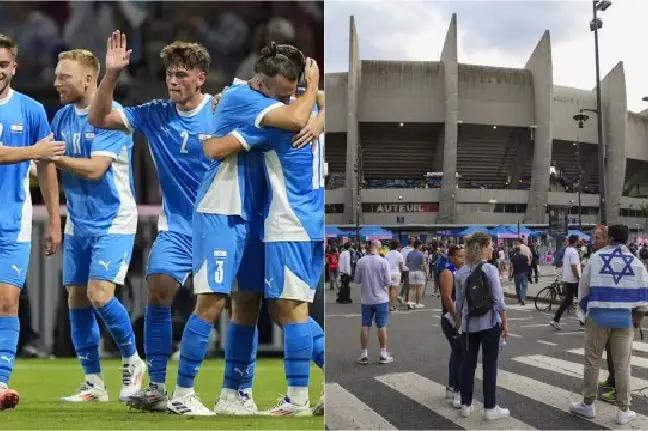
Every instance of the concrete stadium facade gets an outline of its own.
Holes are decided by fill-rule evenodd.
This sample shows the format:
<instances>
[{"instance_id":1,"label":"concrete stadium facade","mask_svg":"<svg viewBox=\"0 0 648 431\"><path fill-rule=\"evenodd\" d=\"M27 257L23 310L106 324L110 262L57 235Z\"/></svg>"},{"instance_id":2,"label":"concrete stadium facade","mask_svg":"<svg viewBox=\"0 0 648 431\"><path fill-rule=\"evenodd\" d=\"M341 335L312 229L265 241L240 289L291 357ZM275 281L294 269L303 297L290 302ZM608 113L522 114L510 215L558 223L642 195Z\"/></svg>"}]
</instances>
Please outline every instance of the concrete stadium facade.
<instances>
[{"instance_id":1,"label":"concrete stadium facade","mask_svg":"<svg viewBox=\"0 0 648 431\"><path fill-rule=\"evenodd\" d=\"M581 129L571 117L582 109L596 108L595 89L583 90L554 84L549 30L544 32L523 69L501 68L462 64L457 59L457 18L452 15L439 62L372 61L359 59L359 41L352 16L349 29L349 72L325 74L325 85L327 96L326 153L329 175L336 170L343 178L343 185L326 190L326 224L353 224L359 211L361 224L445 225L517 223L539 224L548 223L547 205L577 206L578 193L551 186L550 170L560 157L567 171L578 161L582 183L598 184L596 114L588 111L590 118ZM628 224L632 229L645 230L646 219L641 210L648 202L648 112L636 113L627 111L626 86L623 65L620 61L602 80L602 112L604 141L607 148L608 221ZM412 149L408 156L422 171L443 172L440 188L371 188L358 183L355 166L360 151L376 177L399 177L392 167L398 165L399 145L405 150L409 144ZM599 220L597 192L581 193L582 223L595 223ZM491 187L465 186L471 176L486 183L491 182ZM527 190L515 189L521 178L527 178ZM407 176L409 162L401 159L402 173ZM482 157L485 161L481 174L479 162ZM499 173L499 177L488 179L490 173ZM358 190L362 205L356 204ZM495 208L514 208L510 212ZM493 150L483 150L492 143Z\"/></svg>"}]
</instances>

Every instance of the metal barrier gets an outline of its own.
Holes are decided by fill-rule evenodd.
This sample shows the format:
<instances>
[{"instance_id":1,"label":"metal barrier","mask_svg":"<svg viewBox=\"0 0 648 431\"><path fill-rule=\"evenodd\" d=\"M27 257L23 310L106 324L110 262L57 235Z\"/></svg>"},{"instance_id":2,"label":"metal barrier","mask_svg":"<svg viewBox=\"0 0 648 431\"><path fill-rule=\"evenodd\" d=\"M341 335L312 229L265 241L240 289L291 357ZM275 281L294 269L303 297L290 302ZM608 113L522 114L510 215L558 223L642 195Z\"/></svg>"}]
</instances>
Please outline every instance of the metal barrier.
<instances>
[{"instance_id":1,"label":"metal barrier","mask_svg":"<svg viewBox=\"0 0 648 431\"><path fill-rule=\"evenodd\" d=\"M57 324L62 324L57 320L59 303L66 298L62 281L63 250L53 256L45 256L42 251L43 247L42 239L47 218L47 212L43 206L34 206L33 216L32 249L26 285L32 314L32 324L35 330L40 336L44 349L48 352L53 352L56 343L55 332ZM133 322L143 316L146 302L146 285L145 274L148 255L157 234L157 217L160 210L160 206L138 206L139 218L134 250L126 282L131 285L131 295L123 295L122 302L128 311ZM259 352L283 352L282 329L270 322L264 308L259 321L271 326L260 327ZM311 315L323 325L323 298L322 294L323 279L318 287L315 303L311 306ZM226 330L228 319L227 313L223 313L216 327L219 350L224 351ZM64 218L66 214L65 207L61 207L61 214ZM216 345L210 344L212 354Z\"/></svg>"}]
</instances>

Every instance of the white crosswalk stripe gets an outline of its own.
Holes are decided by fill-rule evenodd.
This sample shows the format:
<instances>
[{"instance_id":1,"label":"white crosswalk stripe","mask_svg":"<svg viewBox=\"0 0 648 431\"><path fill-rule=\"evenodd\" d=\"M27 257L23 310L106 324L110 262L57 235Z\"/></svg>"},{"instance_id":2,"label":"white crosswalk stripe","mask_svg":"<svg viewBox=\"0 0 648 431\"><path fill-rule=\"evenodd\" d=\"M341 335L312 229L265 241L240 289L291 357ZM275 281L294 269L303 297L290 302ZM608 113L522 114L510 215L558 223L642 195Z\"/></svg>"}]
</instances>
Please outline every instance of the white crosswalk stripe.
<instances>
[{"instance_id":1,"label":"white crosswalk stripe","mask_svg":"<svg viewBox=\"0 0 648 431\"><path fill-rule=\"evenodd\" d=\"M538 343L550 346L557 346L558 344L553 342L542 340L537 340Z\"/></svg>"},{"instance_id":2,"label":"white crosswalk stripe","mask_svg":"<svg viewBox=\"0 0 648 431\"><path fill-rule=\"evenodd\" d=\"M508 429L536 429L529 425L512 417L489 422L482 419L482 404L474 399L473 404L475 409L469 418L463 418L458 409L454 409L444 397L445 386L412 372L390 374L376 377L377 380L413 400L421 405L467 429L495 429L499 430Z\"/></svg>"},{"instance_id":3,"label":"white crosswalk stripe","mask_svg":"<svg viewBox=\"0 0 648 431\"><path fill-rule=\"evenodd\" d=\"M648 358L633 356L631 359L631 365L643 368L648 368ZM577 349L572 349L568 350L569 353L573 353L584 356L584 348L579 348ZM607 353L603 351L603 359L607 359Z\"/></svg>"},{"instance_id":4,"label":"white crosswalk stripe","mask_svg":"<svg viewBox=\"0 0 648 431\"><path fill-rule=\"evenodd\" d=\"M581 400L581 395L525 376L499 369L497 377L497 386L519 394L564 411L567 411L570 402ZM615 424L617 408L607 403L599 402L596 404L597 414L596 418L588 420L599 425L619 430L619 426ZM637 418L629 425L634 429L647 429L648 425L648 417L637 413ZM479 366L476 371L476 376L481 377L481 370Z\"/></svg>"},{"instance_id":5,"label":"white crosswalk stripe","mask_svg":"<svg viewBox=\"0 0 648 431\"><path fill-rule=\"evenodd\" d=\"M559 358L555 358L541 355L528 355L530 356L525 356L513 358L514 361L546 370L582 379L584 371L584 367L583 363L570 362ZM631 376L630 386L632 391L639 389L648 388L648 381L634 376ZM600 376L607 376L607 370L600 372ZM602 366L606 365L602 361Z\"/></svg>"},{"instance_id":6,"label":"white crosswalk stripe","mask_svg":"<svg viewBox=\"0 0 648 431\"><path fill-rule=\"evenodd\" d=\"M582 400L581 392L584 366L582 360L584 348L566 349L569 354L581 356L563 358L537 354L512 357L511 361L526 366L522 374L506 369L506 361L502 360L497 375L497 387L508 392L498 392L498 403L503 407L511 407L512 417L494 421L483 421L483 403L473 399L475 409L470 418L462 418L459 409L455 409L445 397L445 381L435 381L428 377L410 371L398 372L375 376L375 380L395 391L405 399L412 400L435 415L445 418L463 429L543 429L547 425L533 416L520 416L520 396L569 415L569 402ZM326 383L327 409L326 424L329 429L395 429L403 423L391 422L382 417L380 409L376 411L338 384ZM645 411L637 412L637 418L625 427L616 424L617 406L600 401L596 401L597 417L581 419L604 428L619 429L648 429L648 415ZM644 371L641 377L632 375L630 385L634 398L638 395L648 396L648 380ZM648 357L634 356L631 363L641 368L648 368ZM648 353L648 343L633 342L634 351ZM482 380L482 364L478 364L475 375L476 380ZM537 340L539 344L554 347L559 345L551 341ZM604 359L602 363L601 380L608 375ZM542 378L531 378L535 371L545 371ZM579 380L577 385L573 385L574 379ZM350 411L354 414L342 413ZM394 417L396 421L403 419Z\"/></svg>"},{"instance_id":7,"label":"white crosswalk stripe","mask_svg":"<svg viewBox=\"0 0 648 431\"><path fill-rule=\"evenodd\" d=\"M367 429L376 430L393 430L398 429L390 423L363 402L337 383L325 383L326 409L326 424L329 429L334 430L363 430Z\"/></svg>"}]
</instances>

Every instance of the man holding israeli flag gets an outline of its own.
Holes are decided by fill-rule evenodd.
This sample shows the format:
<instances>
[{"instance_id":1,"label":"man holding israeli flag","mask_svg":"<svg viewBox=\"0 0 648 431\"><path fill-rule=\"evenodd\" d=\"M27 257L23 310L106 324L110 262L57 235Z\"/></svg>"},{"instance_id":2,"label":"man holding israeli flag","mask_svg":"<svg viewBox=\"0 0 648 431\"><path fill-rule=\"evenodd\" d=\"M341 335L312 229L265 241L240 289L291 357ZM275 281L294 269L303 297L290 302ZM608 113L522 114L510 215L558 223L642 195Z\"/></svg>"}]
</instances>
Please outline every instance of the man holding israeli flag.
<instances>
[{"instance_id":1,"label":"man holding israeli flag","mask_svg":"<svg viewBox=\"0 0 648 431\"><path fill-rule=\"evenodd\" d=\"M597 251L588 262L579 283L580 310L586 315L585 336L584 401L572 402L569 408L570 412L592 418L596 415L594 401L597 395L598 377L603 351L608 340L615 364L616 398L618 409L616 420L618 424L624 425L636 418L636 413L629 409L630 391L630 363L634 336L632 310L648 305L648 273L643 263L632 254L626 246L629 234L628 227L624 225L611 225L608 229L609 242L607 246Z\"/></svg>"}]
</instances>

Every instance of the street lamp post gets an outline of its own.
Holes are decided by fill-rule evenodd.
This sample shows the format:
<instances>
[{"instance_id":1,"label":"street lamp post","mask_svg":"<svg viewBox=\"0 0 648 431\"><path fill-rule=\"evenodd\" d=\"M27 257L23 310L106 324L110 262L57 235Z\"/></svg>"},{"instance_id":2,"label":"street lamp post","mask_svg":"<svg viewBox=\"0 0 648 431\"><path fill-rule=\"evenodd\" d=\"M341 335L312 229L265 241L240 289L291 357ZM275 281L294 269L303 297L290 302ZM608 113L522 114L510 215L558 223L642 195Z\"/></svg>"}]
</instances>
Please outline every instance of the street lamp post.
<instances>
[{"instance_id":1,"label":"street lamp post","mask_svg":"<svg viewBox=\"0 0 648 431\"><path fill-rule=\"evenodd\" d=\"M596 87L597 132L598 144L599 188L601 220L601 224L607 224L607 205L606 196L607 192L606 183L606 150L603 139L602 127L600 78L598 40L598 29L602 28L602 22L597 16L597 11L605 11L611 5L611 1L603 0L592 0L593 19L590 23L590 30L594 32L595 44Z\"/></svg>"},{"instance_id":2,"label":"street lamp post","mask_svg":"<svg viewBox=\"0 0 648 431\"><path fill-rule=\"evenodd\" d=\"M580 153L580 142L576 142L576 147L577 166L578 172L577 192L578 200L578 229L581 230L582 225L582 221L581 217L582 213L581 206L581 202L582 180L582 171Z\"/></svg>"},{"instance_id":3,"label":"street lamp post","mask_svg":"<svg viewBox=\"0 0 648 431\"><path fill-rule=\"evenodd\" d=\"M362 209L361 195L362 177L362 148L359 148L357 152L356 165L356 194L355 198L356 210L355 224L356 236L356 240L359 248L361 244L360 231L360 221Z\"/></svg>"}]
</instances>

